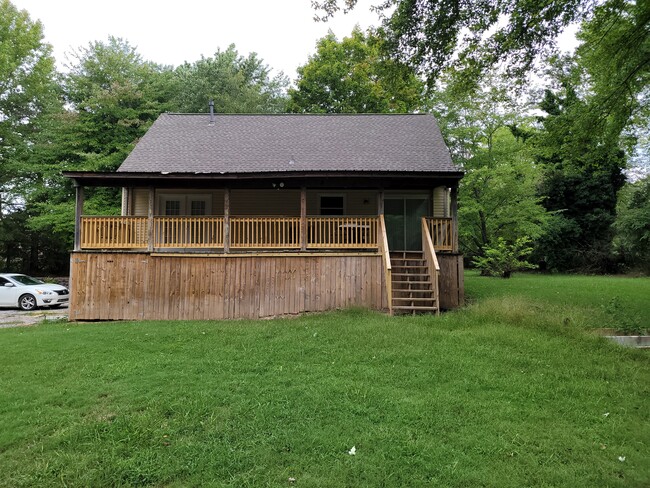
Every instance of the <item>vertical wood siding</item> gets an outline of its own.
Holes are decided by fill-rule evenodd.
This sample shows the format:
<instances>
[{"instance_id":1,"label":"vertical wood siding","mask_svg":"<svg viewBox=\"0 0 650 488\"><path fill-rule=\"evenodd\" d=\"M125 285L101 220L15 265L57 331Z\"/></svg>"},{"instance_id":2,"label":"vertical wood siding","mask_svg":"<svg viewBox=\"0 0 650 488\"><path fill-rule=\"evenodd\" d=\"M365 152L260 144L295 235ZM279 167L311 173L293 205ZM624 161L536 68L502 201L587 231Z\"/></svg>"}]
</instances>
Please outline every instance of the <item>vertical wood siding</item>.
<instances>
[{"instance_id":1,"label":"vertical wood siding","mask_svg":"<svg viewBox=\"0 0 650 488\"><path fill-rule=\"evenodd\" d=\"M439 279L440 299L440 307L446 310L455 309L464 306L464 272L463 257L461 254L449 253L438 253L437 256L440 267Z\"/></svg>"},{"instance_id":2,"label":"vertical wood siding","mask_svg":"<svg viewBox=\"0 0 650 488\"><path fill-rule=\"evenodd\" d=\"M382 261L380 255L320 256L262 256L220 257L154 256L144 253L104 253L80 252L71 254L71 289L70 320L132 320L143 319L204 320L265 317L313 311L322 311L353 306L379 310L387 308Z\"/></svg>"}]
</instances>

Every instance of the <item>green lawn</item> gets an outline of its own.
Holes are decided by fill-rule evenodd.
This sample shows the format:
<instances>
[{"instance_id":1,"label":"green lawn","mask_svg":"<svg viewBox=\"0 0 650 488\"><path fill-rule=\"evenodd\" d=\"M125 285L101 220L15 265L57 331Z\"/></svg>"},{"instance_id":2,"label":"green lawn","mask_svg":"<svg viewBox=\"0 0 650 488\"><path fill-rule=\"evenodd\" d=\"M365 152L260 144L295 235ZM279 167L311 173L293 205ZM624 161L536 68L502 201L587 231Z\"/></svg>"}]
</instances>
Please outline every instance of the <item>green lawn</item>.
<instances>
[{"instance_id":1,"label":"green lawn","mask_svg":"<svg viewBox=\"0 0 650 488\"><path fill-rule=\"evenodd\" d=\"M649 352L621 348L582 330L589 303L551 302L517 293L535 276L517 275L509 282L469 276L466 283L474 303L463 311L432 317L391 317L357 310L266 321L55 324L0 330L0 486L201 486L400 487L404 486L495 487L646 487L650 485L650 410L648 406Z\"/></svg>"},{"instance_id":2,"label":"green lawn","mask_svg":"<svg viewBox=\"0 0 650 488\"><path fill-rule=\"evenodd\" d=\"M466 271L466 294L469 302L480 301L490 298L521 298L536 307L541 307L580 321L582 325L588 328L612 328L633 333L648 330L650 326L650 277L598 276L574 275L542 275L530 273L517 273L510 279L501 279L479 276L478 271Z\"/></svg>"}]
</instances>

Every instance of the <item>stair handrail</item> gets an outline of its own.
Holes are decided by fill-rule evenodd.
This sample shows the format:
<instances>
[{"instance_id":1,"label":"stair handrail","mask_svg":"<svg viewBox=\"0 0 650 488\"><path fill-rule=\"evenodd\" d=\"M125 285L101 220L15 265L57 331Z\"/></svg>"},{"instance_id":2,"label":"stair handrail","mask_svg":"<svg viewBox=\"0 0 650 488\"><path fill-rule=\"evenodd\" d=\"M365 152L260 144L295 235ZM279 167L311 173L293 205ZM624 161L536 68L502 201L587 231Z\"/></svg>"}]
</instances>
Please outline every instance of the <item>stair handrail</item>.
<instances>
[{"instance_id":1,"label":"stair handrail","mask_svg":"<svg viewBox=\"0 0 650 488\"><path fill-rule=\"evenodd\" d=\"M422 246L425 258L431 279L434 292L434 296L437 309L436 312L438 314L440 310L440 302L438 280L440 269L439 264L427 222L426 217L422 217L421 224L422 222Z\"/></svg>"},{"instance_id":2,"label":"stair handrail","mask_svg":"<svg viewBox=\"0 0 650 488\"><path fill-rule=\"evenodd\" d=\"M393 312L392 307L392 268L390 258L390 252L388 244L384 215L380 213L378 231L380 233L377 239L384 267L386 286L388 309L390 316Z\"/></svg>"}]
</instances>

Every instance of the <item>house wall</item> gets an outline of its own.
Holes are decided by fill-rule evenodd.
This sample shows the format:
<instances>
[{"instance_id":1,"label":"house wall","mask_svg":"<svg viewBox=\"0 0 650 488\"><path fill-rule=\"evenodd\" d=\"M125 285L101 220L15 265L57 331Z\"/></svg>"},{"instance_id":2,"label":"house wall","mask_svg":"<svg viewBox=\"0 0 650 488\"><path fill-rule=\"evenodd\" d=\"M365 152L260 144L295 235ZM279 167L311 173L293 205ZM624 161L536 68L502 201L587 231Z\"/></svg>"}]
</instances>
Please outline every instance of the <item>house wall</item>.
<instances>
[{"instance_id":1,"label":"house wall","mask_svg":"<svg viewBox=\"0 0 650 488\"><path fill-rule=\"evenodd\" d=\"M230 199L231 205L231 216L249 216L254 215L267 216L300 215L300 190L250 189L252 190L232 190ZM369 190L307 190L307 215L320 215L320 195L343 195L345 203L345 210L347 215L377 215L377 191ZM450 215L448 190L444 187L436 187L430 192L433 204L432 217L446 217ZM212 194L212 214L217 215L223 215L224 201L224 189L212 190L163 190L167 194ZM146 216L148 211L148 188L136 188L131 190L131 200L130 207L132 215Z\"/></svg>"},{"instance_id":2,"label":"house wall","mask_svg":"<svg viewBox=\"0 0 650 488\"><path fill-rule=\"evenodd\" d=\"M71 256L71 274L70 278L71 298L69 313L70 320L134 320L138 319L201 320L244 318L257 318L313 311L321 311L356 306L379 310L387 308L384 271L381 256L372 254L304 255L224 255L218 256L154 255L135 253L74 252Z\"/></svg>"}]
</instances>

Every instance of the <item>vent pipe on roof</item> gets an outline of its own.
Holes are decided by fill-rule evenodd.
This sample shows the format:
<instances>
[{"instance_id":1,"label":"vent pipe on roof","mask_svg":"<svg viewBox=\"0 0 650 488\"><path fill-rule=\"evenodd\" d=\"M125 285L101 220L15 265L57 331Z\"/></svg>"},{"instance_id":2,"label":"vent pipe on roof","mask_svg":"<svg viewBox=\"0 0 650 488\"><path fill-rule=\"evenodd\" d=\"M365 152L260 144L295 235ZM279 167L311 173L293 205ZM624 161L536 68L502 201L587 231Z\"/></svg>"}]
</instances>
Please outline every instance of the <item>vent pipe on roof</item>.
<instances>
[{"instance_id":1,"label":"vent pipe on roof","mask_svg":"<svg viewBox=\"0 0 650 488\"><path fill-rule=\"evenodd\" d=\"M215 120L214 117L214 101L212 100L209 101L210 120L210 125L214 125Z\"/></svg>"}]
</instances>

